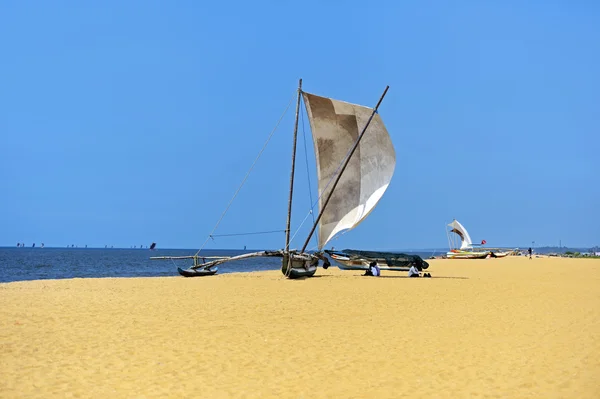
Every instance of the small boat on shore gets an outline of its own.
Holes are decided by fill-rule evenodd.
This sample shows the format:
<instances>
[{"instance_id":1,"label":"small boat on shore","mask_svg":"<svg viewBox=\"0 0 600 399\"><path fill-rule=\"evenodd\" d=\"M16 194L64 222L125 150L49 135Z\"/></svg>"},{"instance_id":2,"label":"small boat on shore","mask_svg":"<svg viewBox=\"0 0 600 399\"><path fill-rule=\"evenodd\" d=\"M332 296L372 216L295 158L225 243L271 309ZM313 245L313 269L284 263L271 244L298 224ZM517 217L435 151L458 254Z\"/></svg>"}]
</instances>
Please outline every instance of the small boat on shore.
<instances>
[{"instance_id":1,"label":"small boat on shore","mask_svg":"<svg viewBox=\"0 0 600 399\"><path fill-rule=\"evenodd\" d=\"M455 249L449 251L446 255L448 259L483 259L487 258L490 254L490 252L479 252L460 250Z\"/></svg>"},{"instance_id":2,"label":"small boat on shore","mask_svg":"<svg viewBox=\"0 0 600 399\"><path fill-rule=\"evenodd\" d=\"M185 269L185 270L178 267L177 269L178 269L179 274L185 277L207 276L216 274L218 270L218 267L217 267L210 269Z\"/></svg>"},{"instance_id":3,"label":"small boat on shore","mask_svg":"<svg viewBox=\"0 0 600 399\"><path fill-rule=\"evenodd\" d=\"M419 256L396 252L365 251L348 249L345 249L339 252L330 250L324 250L337 264L338 268L345 270L367 270L371 262L375 261L381 270L396 271L408 271L413 264L420 271L429 267L429 264Z\"/></svg>"},{"instance_id":4,"label":"small boat on shore","mask_svg":"<svg viewBox=\"0 0 600 399\"><path fill-rule=\"evenodd\" d=\"M447 230L448 239L450 247L450 251L446 253L446 258L451 259L475 259L496 258L506 257L513 252L504 248L499 248L481 247L486 244L486 240L482 240L481 244L473 244L470 236L465 227L455 219L452 223L448 224L449 230ZM460 239L460 247L455 241L457 235Z\"/></svg>"},{"instance_id":5,"label":"small boat on shore","mask_svg":"<svg viewBox=\"0 0 600 399\"><path fill-rule=\"evenodd\" d=\"M490 251L475 250L473 249L474 245L469 234L466 229L461 223L455 219L447 226L451 228L447 233L449 244L451 249L446 255L448 259L484 259L490 255ZM454 241L455 236L451 235L453 233L460 238L460 246L458 249ZM485 244L486 240L483 240L481 245Z\"/></svg>"}]
</instances>

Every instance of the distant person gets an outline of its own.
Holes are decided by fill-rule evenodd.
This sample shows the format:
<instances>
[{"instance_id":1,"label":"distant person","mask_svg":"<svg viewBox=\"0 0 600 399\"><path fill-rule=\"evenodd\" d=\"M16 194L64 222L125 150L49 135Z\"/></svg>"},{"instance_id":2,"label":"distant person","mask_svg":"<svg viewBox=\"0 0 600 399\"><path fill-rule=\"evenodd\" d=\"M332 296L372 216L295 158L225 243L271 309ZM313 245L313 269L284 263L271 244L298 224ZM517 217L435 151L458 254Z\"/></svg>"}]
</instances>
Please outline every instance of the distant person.
<instances>
[{"instance_id":1,"label":"distant person","mask_svg":"<svg viewBox=\"0 0 600 399\"><path fill-rule=\"evenodd\" d=\"M531 246L528 250L529 258L531 261L532 257L532 250Z\"/></svg>"},{"instance_id":2,"label":"distant person","mask_svg":"<svg viewBox=\"0 0 600 399\"><path fill-rule=\"evenodd\" d=\"M415 265L412 265L409 270L408 273L408 277L420 277L419 271L418 270Z\"/></svg>"}]
</instances>

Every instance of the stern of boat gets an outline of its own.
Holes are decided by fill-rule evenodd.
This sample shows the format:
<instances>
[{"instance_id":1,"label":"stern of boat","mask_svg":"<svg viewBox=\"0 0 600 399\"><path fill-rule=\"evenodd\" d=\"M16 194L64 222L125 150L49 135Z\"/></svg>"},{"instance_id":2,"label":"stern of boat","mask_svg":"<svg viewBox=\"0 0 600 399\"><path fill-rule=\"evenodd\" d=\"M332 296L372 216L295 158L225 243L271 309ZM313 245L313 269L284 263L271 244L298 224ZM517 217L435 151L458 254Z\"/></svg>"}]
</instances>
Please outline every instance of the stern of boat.
<instances>
[{"instance_id":1,"label":"stern of boat","mask_svg":"<svg viewBox=\"0 0 600 399\"><path fill-rule=\"evenodd\" d=\"M285 253L282 258L282 266L281 270L284 275L289 278L311 277L315 274L318 264L318 258L314 258L301 254ZM289 261L291 256L291 262Z\"/></svg>"}]
</instances>

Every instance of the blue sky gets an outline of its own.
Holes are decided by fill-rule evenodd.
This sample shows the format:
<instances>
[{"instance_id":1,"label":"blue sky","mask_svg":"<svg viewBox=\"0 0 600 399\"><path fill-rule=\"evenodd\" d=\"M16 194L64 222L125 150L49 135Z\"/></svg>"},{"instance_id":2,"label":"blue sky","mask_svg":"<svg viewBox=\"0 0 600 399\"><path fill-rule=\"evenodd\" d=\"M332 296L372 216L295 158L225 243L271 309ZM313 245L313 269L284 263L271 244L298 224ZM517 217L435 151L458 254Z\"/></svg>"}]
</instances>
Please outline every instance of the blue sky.
<instances>
[{"instance_id":1,"label":"blue sky","mask_svg":"<svg viewBox=\"0 0 600 399\"><path fill-rule=\"evenodd\" d=\"M0 245L43 243L49 246L77 245L130 247L155 241L163 248L200 248L296 90L298 77L307 91L373 107L386 85L391 86L380 110L396 148L397 164L393 181L378 207L359 227L330 243L338 248L400 249L446 247L445 224L456 218L466 226L474 240L486 239L489 245L526 246L530 244L588 246L600 244L600 135L600 4L592 1L381 1L370 4L356 1L250 2L149 1L55 2L9 1L0 2L0 184ZM293 117L292 105L260 161L215 234L283 229L286 217ZM214 239L206 248L282 248L284 233ZM293 229L298 227L310 206L301 126ZM305 223L292 246L300 246L310 227ZM314 198L316 193L314 165L310 169Z\"/></svg>"}]
</instances>

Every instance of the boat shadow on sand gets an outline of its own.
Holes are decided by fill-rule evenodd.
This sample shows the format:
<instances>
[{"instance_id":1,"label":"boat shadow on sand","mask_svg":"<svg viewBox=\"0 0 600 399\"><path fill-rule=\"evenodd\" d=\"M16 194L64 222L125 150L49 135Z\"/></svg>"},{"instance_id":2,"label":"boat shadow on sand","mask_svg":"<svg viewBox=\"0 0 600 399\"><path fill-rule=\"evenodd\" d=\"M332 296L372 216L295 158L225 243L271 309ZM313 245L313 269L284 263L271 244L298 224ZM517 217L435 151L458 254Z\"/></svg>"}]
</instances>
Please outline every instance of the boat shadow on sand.
<instances>
[{"instance_id":1,"label":"boat shadow on sand","mask_svg":"<svg viewBox=\"0 0 600 399\"><path fill-rule=\"evenodd\" d=\"M418 277L398 276L384 275L380 275L382 276L378 276L378 278L391 278L412 279L469 279L469 277L455 276L432 276L427 278L423 277ZM366 277L372 277L370 276L363 276Z\"/></svg>"},{"instance_id":2,"label":"boat shadow on sand","mask_svg":"<svg viewBox=\"0 0 600 399\"><path fill-rule=\"evenodd\" d=\"M293 280L295 281L297 280L302 281L310 279L321 278L346 278L351 276L345 275L347 276L341 275L314 275L310 277L301 277ZM455 276L433 276L428 278L420 277L418 279L469 279L469 277ZM386 278L396 279L400 278L401 279L416 279L416 277L412 277L395 275L381 275L376 278L381 278L388 279ZM352 277L368 277L373 278L373 276L367 276L360 274L362 275L352 275Z\"/></svg>"}]
</instances>

